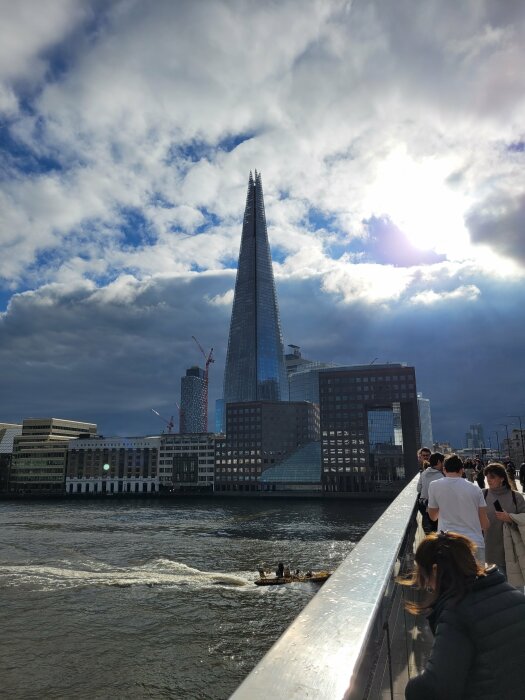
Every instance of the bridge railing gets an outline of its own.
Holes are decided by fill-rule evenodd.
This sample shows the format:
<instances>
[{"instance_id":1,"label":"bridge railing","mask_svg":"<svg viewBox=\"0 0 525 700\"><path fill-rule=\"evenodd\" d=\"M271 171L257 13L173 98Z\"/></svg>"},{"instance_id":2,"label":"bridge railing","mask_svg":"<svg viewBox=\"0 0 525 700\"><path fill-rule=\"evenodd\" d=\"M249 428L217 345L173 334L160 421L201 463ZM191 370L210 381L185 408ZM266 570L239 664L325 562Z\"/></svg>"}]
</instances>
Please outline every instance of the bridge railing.
<instances>
[{"instance_id":1,"label":"bridge railing","mask_svg":"<svg viewBox=\"0 0 525 700\"><path fill-rule=\"evenodd\" d=\"M318 700L393 700L404 697L404 688L409 677L420 670L431 641L420 618L415 618L404 611L403 599L407 589L394 583L395 576L411 567L415 540L420 534L415 515L417 476L398 496L259 663L232 696L232 700L286 699L295 700L310 698Z\"/></svg>"}]
</instances>

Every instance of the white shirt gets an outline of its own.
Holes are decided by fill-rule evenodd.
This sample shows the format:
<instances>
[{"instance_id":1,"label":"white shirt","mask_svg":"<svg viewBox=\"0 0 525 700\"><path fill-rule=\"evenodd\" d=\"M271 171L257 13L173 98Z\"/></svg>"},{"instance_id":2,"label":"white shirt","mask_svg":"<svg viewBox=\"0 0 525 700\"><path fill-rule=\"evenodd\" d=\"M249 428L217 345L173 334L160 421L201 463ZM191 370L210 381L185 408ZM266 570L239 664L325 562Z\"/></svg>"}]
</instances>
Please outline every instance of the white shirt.
<instances>
[{"instance_id":1,"label":"white shirt","mask_svg":"<svg viewBox=\"0 0 525 700\"><path fill-rule=\"evenodd\" d=\"M484 547L484 540L479 518L479 508L487 506L481 489L476 485L460 477L447 477L430 483L429 490L428 508L439 508L438 521L438 530L455 532L469 537L477 546Z\"/></svg>"}]
</instances>

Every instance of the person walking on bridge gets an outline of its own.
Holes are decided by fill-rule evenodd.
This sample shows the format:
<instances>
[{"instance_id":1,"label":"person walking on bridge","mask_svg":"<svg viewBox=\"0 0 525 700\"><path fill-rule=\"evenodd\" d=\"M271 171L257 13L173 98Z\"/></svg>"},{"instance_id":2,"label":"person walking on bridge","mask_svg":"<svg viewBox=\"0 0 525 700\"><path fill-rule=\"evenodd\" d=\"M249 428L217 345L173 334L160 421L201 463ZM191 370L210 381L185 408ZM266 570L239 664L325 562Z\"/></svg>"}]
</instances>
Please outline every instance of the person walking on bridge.
<instances>
[{"instance_id":1,"label":"person walking on bridge","mask_svg":"<svg viewBox=\"0 0 525 700\"><path fill-rule=\"evenodd\" d=\"M407 610L415 614L427 613L430 626L435 638L430 656L422 674L409 680L405 690L405 700L518 700L525 695L525 596L506 582L504 576L495 566L485 569L475 560L475 546L467 537L451 532L428 535L418 547L415 556L416 568L411 578L397 582L407 585L414 585L431 594L422 603L406 603Z\"/></svg>"},{"instance_id":2,"label":"person walking on bridge","mask_svg":"<svg viewBox=\"0 0 525 700\"><path fill-rule=\"evenodd\" d=\"M427 511L429 492L429 487L432 482L443 478L443 473L444 455L438 452L431 454L428 461L429 465L427 469L420 474L421 490L419 500L422 506L421 510L422 514L422 525L423 529L426 534L437 530L437 522L430 519Z\"/></svg>"},{"instance_id":3,"label":"person walking on bridge","mask_svg":"<svg viewBox=\"0 0 525 700\"><path fill-rule=\"evenodd\" d=\"M443 470L446 478L433 481L429 487L428 512L430 519L438 521L438 530L457 532L470 538L477 547L477 558L482 565L485 561L485 546L483 532L488 529L490 523L487 514L487 506L482 492L479 487L462 478L463 464L461 458L457 455L453 454L445 457Z\"/></svg>"}]
</instances>

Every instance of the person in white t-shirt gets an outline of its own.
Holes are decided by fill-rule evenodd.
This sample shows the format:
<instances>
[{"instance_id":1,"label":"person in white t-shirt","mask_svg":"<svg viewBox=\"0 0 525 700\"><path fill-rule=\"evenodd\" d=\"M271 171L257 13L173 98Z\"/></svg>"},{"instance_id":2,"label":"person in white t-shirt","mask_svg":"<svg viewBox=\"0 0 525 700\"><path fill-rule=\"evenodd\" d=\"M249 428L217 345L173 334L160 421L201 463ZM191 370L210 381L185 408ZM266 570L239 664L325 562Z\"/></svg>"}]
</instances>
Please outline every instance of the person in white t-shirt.
<instances>
[{"instance_id":1,"label":"person in white t-shirt","mask_svg":"<svg viewBox=\"0 0 525 700\"><path fill-rule=\"evenodd\" d=\"M483 531L488 529L490 523L487 514L487 508L483 493L478 486L462 478L463 462L458 455L453 454L445 458L443 472L446 478L437 480L430 483L428 491L428 514L431 519L438 521L438 530L455 532L469 537L477 547L477 558L480 563L485 563L485 547Z\"/></svg>"}]
</instances>

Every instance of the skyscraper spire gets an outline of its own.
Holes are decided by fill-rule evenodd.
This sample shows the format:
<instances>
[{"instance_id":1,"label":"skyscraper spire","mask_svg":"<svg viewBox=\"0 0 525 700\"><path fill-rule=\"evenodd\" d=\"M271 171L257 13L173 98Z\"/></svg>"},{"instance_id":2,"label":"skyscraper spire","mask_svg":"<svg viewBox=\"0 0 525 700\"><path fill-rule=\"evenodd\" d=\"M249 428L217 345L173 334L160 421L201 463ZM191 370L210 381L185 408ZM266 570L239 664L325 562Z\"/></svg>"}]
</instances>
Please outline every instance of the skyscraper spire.
<instances>
[{"instance_id":1,"label":"skyscraper spire","mask_svg":"<svg viewBox=\"0 0 525 700\"><path fill-rule=\"evenodd\" d=\"M274 281L271 256L267 233L261 176L255 169L255 179L250 171L243 226L224 378L224 403L259 400L288 401L288 387L279 314Z\"/></svg>"}]
</instances>

